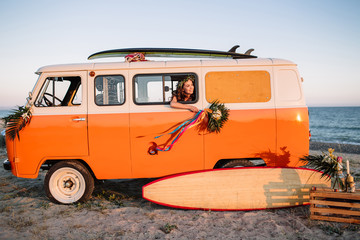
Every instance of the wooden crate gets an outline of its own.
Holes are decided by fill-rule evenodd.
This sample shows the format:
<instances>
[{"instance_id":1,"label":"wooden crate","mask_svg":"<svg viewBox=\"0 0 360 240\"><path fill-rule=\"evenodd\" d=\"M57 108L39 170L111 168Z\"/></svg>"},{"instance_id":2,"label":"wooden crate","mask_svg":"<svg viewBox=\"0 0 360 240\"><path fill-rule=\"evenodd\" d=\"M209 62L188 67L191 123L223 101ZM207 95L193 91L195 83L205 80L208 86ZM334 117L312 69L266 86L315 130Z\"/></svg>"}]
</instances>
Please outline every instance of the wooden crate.
<instances>
[{"instance_id":1,"label":"wooden crate","mask_svg":"<svg viewBox=\"0 0 360 240\"><path fill-rule=\"evenodd\" d=\"M349 223L360 224L360 192L358 189L355 193L337 192L332 189L328 188L312 188L310 192L310 211L311 213L310 218L315 220L319 220L340 222Z\"/></svg>"}]
</instances>

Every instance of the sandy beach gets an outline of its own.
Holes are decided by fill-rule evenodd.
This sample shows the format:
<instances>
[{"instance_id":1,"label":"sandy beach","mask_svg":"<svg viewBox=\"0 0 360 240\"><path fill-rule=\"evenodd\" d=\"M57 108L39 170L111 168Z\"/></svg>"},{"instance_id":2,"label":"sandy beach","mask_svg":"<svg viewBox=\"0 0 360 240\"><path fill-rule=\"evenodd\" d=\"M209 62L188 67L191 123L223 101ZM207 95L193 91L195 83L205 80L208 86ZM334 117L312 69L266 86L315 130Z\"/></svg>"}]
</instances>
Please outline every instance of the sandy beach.
<instances>
[{"instance_id":1,"label":"sandy beach","mask_svg":"<svg viewBox=\"0 0 360 240\"><path fill-rule=\"evenodd\" d=\"M86 203L69 205L58 205L50 202L44 193L43 184L45 172L41 172L38 179L24 179L15 177L0 166L0 239L274 239L355 239L359 237L360 231L360 225L355 225L309 220L309 206L273 210L220 212L195 210L181 210L160 206L142 199L141 194L141 189L143 185L151 181L151 179L139 179L124 181L106 181L97 184L91 200ZM333 144L311 143L311 149L310 154L319 154L330 146L341 148L342 152L338 151L335 153L349 160L353 175L357 178L357 186L360 187L360 146L348 145L337 146ZM1 164L6 157L5 149L1 146L0 151Z\"/></svg>"}]
</instances>

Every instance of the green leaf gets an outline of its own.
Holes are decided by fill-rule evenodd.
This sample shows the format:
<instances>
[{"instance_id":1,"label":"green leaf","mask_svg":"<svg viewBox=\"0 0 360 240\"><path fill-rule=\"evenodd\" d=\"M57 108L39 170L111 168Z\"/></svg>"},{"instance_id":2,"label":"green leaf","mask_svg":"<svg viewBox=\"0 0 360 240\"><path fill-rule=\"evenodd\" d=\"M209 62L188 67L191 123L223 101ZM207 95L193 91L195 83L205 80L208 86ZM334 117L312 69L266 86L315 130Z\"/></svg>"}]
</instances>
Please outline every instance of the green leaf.
<instances>
[{"instance_id":1,"label":"green leaf","mask_svg":"<svg viewBox=\"0 0 360 240\"><path fill-rule=\"evenodd\" d=\"M23 129L26 125L30 123L32 115L31 112L30 107L28 107L18 106L18 109L13 109L11 113L7 116L3 118L5 121L6 131L6 137L8 137L12 140L16 139L14 138L17 137L20 141L20 136L19 131ZM22 118L25 113L28 117Z\"/></svg>"}]
</instances>

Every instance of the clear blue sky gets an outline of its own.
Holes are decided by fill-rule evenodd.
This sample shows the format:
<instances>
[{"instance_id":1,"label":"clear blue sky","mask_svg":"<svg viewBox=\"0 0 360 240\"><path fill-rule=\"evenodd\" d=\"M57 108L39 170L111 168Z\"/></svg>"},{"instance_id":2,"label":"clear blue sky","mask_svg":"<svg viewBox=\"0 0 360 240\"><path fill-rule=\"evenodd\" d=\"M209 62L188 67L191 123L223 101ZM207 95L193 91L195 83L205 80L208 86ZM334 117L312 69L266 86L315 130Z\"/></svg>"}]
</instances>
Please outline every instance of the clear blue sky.
<instances>
[{"instance_id":1,"label":"clear blue sky","mask_svg":"<svg viewBox=\"0 0 360 240\"><path fill-rule=\"evenodd\" d=\"M72 0L52 1L0 0L0 84L0 107L10 107L24 104L27 94L33 87L37 78L34 72L41 66L54 64L88 62L87 57L94 52L111 49L134 47L167 47L227 50L238 43L241 47L238 51L243 52L250 48L256 48L253 54L261 57L282 58L291 60L297 63L301 74L305 81L304 88L308 106L360 106L360 0L294 0L282 1L276 0L220 1L206 0L156 1L119 0L113 1L78 1Z\"/></svg>"}]
</instances>

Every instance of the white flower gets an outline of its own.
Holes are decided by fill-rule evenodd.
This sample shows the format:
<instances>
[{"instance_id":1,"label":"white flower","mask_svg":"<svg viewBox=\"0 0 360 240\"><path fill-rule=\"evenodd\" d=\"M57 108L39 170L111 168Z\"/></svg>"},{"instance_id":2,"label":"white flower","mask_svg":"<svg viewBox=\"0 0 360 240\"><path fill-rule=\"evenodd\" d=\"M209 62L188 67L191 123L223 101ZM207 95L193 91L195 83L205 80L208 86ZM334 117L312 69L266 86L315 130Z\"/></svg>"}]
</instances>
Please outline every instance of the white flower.
<instances>
[{"instance_id":1,"label":"white flower","mask_svg":"<svg viewBox=\"0 0 360 240\"><path fill-rule=\"evenodd\" d=\"M213 112L212 117L213 119L218 120L220 119L222 115L220 110L215 110L217 111Z\"/></svg>"},{"instance_id":2,"label":"white flower","mask_svg":"<svg viewBox=\"0 0 360 240\"><path fill-rule=\"evenodd\" d=\"M27 113L23 113L22 116L23 119L27 119L28 117L28 113L26 112Z\"/></svg>"},{"instance_id":3,"label":"white flower","mask_svg":"<svg viewBox=\"0 0 360 240\"><path fill-rule=\"evenodd\" d=\"M22 118L25 120L26 120L30 119L31 115L30 117L31 111L31 109L26 112L22 114Z\"/></svg>"}]
</instances>

